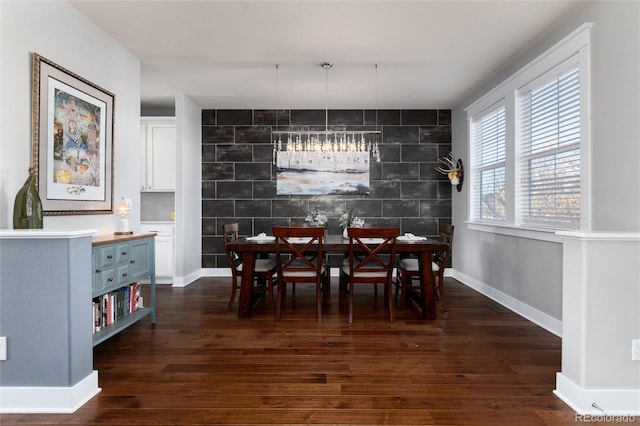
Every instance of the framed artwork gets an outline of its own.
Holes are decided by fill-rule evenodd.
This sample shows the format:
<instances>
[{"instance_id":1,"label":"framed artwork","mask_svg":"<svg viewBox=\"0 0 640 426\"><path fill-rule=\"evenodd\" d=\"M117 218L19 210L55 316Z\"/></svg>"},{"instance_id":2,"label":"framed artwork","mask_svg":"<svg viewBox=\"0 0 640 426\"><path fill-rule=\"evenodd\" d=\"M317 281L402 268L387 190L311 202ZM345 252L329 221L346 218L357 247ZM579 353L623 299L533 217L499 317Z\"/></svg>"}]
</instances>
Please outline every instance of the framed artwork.
<instances>
[{"instance_id":1,"label":"framed artwork","mask_svg":"<svg viewBox=\"0 0 640 426\"><path fill-rule=\"evenodd\" d=\"M316 153L294 152L282 151L277 154L276 189L277 195L347 195L370 194L370 177L369 173L370 161L369 152L342 152L334 154L323 154L319 157Z\"/></svg>"},{"instance_id":2,"label":"framed artwork","mask_svg":"<svg viewBox=\"0 0 640 426\"><path fill-rule=\"evenodd\" d=\"M32 133L32 144L33 166L37 171L38 189L45 215L113 214L113 121L114 95L102 88L33 52Z\"/></svg>"}]
</instances>

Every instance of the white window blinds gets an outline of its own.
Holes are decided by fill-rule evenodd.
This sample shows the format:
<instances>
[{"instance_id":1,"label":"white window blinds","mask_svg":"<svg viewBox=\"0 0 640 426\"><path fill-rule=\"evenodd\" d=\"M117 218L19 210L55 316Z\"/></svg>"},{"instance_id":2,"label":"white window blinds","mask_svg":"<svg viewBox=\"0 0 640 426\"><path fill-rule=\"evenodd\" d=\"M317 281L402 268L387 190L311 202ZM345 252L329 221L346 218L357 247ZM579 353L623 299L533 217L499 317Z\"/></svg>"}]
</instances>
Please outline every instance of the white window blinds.
<instances>
[{"instance_id":1,"label":"white window blinds","mask_svg":"<svg viewBox=\"0 0 640 426\"><path fill-rule=\"evenodd\" d=\"M520 115L519 119L520 143L520 180L519 184L520 222L525 225L571 229L578 229L580 224L580 161L581 127L579 67L574 67L552 79L548 78L520 93Z\"/></svg>"},{"instance_id":2,"label":"white window blinds","mask_svg":"<svg viewBox=\"0 0 640 426\"><path fill-rule=\"evenodd\" d=\"M472 120L472 146L474 163L473 164L473 189L472 193L473 219L484 221L494 221L501 222L505 220L505 135L505 108L502 106Z\"/></svg>"}]
</instances>

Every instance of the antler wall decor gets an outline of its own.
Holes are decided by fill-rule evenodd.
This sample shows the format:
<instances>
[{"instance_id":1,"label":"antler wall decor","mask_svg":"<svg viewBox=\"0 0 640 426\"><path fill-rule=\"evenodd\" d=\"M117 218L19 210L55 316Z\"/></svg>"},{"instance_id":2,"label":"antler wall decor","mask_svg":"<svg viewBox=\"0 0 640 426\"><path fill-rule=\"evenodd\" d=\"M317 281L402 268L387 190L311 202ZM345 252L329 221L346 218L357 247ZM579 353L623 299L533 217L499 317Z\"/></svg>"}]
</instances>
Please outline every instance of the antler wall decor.
<instances>
[{"instance_id":1,"label":"antler wall decor","mask_svg":"<svg viewBox=\"0 0 640 426\"><path fill-rule=\"evenodd\" d=\"M451 151L448 156L438 159L438 163L443 165L435 168L439 173L446 174L452 185L456 186L457 191L460 192L462 188L463 181L464 175L464 169L463 164L461 159L456 159Z\"/></svg>"}]
</instances>

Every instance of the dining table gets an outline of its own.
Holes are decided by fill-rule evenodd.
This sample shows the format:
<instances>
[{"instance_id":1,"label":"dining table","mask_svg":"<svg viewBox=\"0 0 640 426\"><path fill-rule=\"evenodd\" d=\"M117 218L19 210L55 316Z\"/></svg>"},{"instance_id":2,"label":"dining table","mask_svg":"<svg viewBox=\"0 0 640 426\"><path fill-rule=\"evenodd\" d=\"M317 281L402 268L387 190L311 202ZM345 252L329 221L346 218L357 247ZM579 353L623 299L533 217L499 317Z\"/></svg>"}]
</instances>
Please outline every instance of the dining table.
<instances>
[{"instance_id":1,"label":"dining table","mask_svg":"<svg viewBox=\"0 0 640 426\"><path fill-rule=\"evenodd\" d=\"M398 256L407 255L414 255L419 259L420 277L420 291L412 291L407 295L418 304L422 312L422 318L431 320L436 318L434 278L432 268L432 254L446 250L448 245L438 240L420 237L406 238L398 237L396 241L396 251ZM252 291L255 261L258 256L262 257L275 253L275 238L271 236L264 236L260 237L241 237L235 242L227 244L229 249L241 254L242 260L242 273L240 299L238 313L238 318L250 318L254 301ZM323 252L328 253L349 253L349 239L340 235L328 234L323 237Z\"/></svg>"}]
</instances>

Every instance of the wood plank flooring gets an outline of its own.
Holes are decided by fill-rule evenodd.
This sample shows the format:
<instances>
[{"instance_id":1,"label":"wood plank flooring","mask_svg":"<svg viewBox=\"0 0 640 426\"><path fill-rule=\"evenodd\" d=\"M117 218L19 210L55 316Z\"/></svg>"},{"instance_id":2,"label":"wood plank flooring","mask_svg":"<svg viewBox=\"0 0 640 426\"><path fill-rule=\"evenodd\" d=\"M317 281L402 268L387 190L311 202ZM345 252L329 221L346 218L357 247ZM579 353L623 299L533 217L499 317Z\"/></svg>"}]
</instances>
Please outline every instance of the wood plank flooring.
<instances>
[{"instance_id":1,"label":"wood plank flooring","mask_svg":"<svg viewBox=\"0 0 640 426\"><path fill-rule=\"evenodd\" d=\"M310 286L297 285L295 296L289 289L281 323L275 322L266 298L257 301L252 319L237 320L237 301L231 312L226 311L230 289L229 278L203 278L183 289L159 285L156 327L146 319L94 349L94 365L103 391L73 414L0 414L0 425L132 425L283 424L506 425L575 425L575 413L552 393L555 386L555 373L561 370L561 339L509 311L500 313L490 307L490 300L448 277L449 313L438 306L438 320L422 321L415 306L397 310L395 323L384 320L383 294L365 286L357 289L353 325L347 323L347 310L338 308L337 281L334 277L332 307L325 309L322 324L316 321L314 293Z\"/></svg>"}]
</instances>

